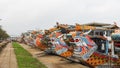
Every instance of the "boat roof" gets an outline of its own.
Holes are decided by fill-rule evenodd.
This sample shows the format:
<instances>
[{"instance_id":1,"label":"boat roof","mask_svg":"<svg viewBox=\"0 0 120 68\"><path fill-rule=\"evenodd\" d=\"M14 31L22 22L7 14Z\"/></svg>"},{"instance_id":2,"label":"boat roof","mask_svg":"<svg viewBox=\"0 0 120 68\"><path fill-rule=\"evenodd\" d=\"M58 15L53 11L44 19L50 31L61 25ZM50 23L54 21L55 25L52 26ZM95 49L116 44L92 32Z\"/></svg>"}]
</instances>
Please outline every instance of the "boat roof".
<instances>
[{"instance_id":1,"label":"boat roof","mask_svg":"<svg viewBox=\"0 0 120 68\"><path fill-rule=\"evenodd\" d=\"M84 24L82 25L94 26L108 26L112 24L103 23L93 22L91 23Z\"/></svg>"}]
</instances>

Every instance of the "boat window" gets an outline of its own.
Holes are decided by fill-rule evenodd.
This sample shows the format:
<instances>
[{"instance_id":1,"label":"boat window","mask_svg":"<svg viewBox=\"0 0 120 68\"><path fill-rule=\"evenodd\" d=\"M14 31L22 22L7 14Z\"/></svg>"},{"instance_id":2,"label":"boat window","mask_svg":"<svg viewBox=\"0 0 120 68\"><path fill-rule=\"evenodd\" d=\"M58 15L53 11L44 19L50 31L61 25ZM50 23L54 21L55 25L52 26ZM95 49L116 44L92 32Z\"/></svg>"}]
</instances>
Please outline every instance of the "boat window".
<instances>
[{"instance_id":1,"label":"boat window","mask_svg":"<svg viewBox=\"0 0 120 68\"><path fill-rule=\"evenodd\" d=\"M103 32L100 32L100 35L103 36Z\"/></svg>"},{"instance_id":2,"label":"boat window","mask_svg":"<svg viewBox=\"0 0 120 68\"><path fill-rule=\"evenodd\" d=\"M99 35L99 32L96 32L95 35Z\"/></svg>"}]
</instances>

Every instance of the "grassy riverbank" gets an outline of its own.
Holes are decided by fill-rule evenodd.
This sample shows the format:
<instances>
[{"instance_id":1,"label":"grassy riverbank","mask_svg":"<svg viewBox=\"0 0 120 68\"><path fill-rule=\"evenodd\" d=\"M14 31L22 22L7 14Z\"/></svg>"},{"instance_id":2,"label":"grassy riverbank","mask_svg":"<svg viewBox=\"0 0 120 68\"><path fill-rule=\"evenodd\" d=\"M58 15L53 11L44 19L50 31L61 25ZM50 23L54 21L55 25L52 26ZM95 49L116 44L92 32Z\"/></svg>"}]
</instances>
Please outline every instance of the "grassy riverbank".
<instances>
[{"instance_id":1,"label":"grassy riverbank","mask_svg":"<svg viewBox=\"0 0 120 68\"><path fill-rule=\"evenodd\" d=\"M13 45L16 56L18 65L19 68L48 68L40 62L35 58L33 58L31 54L19 45L18 43L14 42L11 44Z\"/></svg>"}]
</instances>

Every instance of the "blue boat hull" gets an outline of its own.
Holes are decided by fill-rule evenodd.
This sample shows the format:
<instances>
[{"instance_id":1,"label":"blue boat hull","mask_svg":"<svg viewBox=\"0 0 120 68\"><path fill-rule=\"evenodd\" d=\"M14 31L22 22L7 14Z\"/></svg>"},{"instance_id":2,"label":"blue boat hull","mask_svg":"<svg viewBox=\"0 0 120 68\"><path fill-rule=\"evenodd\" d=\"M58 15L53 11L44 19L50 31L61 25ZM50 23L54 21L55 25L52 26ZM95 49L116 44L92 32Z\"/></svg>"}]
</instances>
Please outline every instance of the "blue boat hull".
<instances>
[{"instance_id":1,"label":"blue boat hull","mask_svg":"<svg viewBox=\"0 0 120 68\"><path fill-rule=\"evenodd\" d=\"M113 34L111 37L113 41L120 41L120 34Z\"/></svg>"}]
</instances>

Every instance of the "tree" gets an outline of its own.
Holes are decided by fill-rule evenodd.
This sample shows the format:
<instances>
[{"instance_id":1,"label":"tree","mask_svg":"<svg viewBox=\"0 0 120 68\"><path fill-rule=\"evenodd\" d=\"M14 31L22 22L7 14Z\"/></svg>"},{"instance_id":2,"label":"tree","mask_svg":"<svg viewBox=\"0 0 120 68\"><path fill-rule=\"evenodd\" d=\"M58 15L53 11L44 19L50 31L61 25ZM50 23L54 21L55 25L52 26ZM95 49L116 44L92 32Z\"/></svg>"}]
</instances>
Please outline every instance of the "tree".
<instances>
[{"instance_id":1,"label":"tree","mask_svg":"<svg viewBox=\"0 0 120 68\"><path fill-rule=\"evenodd\" d=\"M0 39L5 39L9 37L9 36L6 32L6 31L1 28L3 27L0 27Z\"/></svg>"}]
</instances>

